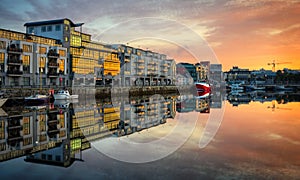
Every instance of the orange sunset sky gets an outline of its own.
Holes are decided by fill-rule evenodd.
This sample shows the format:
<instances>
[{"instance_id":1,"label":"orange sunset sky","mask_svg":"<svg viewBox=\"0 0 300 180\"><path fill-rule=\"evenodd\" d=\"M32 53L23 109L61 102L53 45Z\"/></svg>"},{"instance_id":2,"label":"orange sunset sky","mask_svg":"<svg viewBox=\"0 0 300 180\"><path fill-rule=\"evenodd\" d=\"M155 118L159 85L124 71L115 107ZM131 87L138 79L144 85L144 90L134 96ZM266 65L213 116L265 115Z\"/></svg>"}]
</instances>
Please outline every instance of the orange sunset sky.
<instances>
[{"instance_id":1,"label":"orange sunset sky","mask_svg":"<svg viewBox=\"0 0 300 180\"><path fill-rule=\"evenodd\" d=\"M276 69L281 69L285 67L300 70L300 0L201 0L195 1L169 0L165 1L155 0L144 1L126 0L118 0L114 1L108 0L91 0L87 1L79 0L46 0L42 1L26 0L2 0L0 7L0 28L25 32L24 23L28 22L64 18L68 18L75 23L84 22L83 32L92 34L94 40L109 43L127 43L132 46L164 53L178 62L198 62L202 60L210 60L214 63L222 63L224 72L234 66L252 69L272 69L267 64L274 60L278 63L286 62L288 63L276 65Z\"/></svg>"}]
</instances>

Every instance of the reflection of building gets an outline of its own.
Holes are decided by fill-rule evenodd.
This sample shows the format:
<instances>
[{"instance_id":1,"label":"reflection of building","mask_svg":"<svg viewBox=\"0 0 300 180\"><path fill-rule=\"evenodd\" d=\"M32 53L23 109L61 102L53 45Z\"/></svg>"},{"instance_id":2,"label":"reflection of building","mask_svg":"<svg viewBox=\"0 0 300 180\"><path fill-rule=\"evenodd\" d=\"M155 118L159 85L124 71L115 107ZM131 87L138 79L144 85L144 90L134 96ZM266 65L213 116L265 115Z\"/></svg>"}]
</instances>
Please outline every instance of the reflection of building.
<instances>
[{"instance_id":1,"label":"reflection of building","mask_svg":"<svg viewBox=\"0 0 300 180\"><path fill-rule=\"evenodd\" d=\"M219 85L224 81L223 79L222 68L222 64L210 64L210 72L209 70L210 74L209 77L210 77L209 79L210 83L215 85Z\"/></svg>"},{"instance_id":2,"label":"reflection of building","mask_svg":"<svg viewBox=\"0 0 300 180\"><path fill-rule=\"evenodd\" d=\"M0 113L0 161L4 161L26 155L25 162L41 163L66 167L71 165L74 161L79 159L75 156L80 154L79 160L82 160L82 151L91 147L90 141L94 141L108 136L114 134L122 135L131 133L155 126L166 122L166 118L174 118L176 113L175 108L175 99L171 97L164 98L159 96L153 96L139 99L131 99L127 102L121 101L113 104L110 99L102 99L93 104L89 102L73 104L64 105L33 107L29 109L24 109L20 106L18 110L10 111L16 107Z\"/></svg>"},{"instance_id":3,"label":"reflection of building","mask_svg":"<svg viewBox=\"0 0 300 180\"><path fill-rule=\"evenodd\" d=\"M61 19L46 21L35 22L25 23L26 28L26 32L29 34L33 33L42 36L57 39L61 41L64 47L68 47L69 59L69 67L72 67L69 71L70 78L71 82L68 82L67 85L74 85L78 86L83 85L87 86L92 85L94 86L96 83L100 85L110 85L112 82L112 78L119 73L120 65L117 52L108 46L102 43L91 41L91 35L82 32L82 27L83 23L74 24L71 20L64 18L66 19ZM78 30L75 28L81 28Z\"/></svg>"},{"instance_id":4,"label":"reflection of building","mask_svg":"<svg viewBox=\"0 0 300 180\"><path fill-rule=\"evenodd\" d=\"M4 161L13 158L19 157L28 154L55 147L59 144L67 139L67 119L68 115L64 112L58 113L60 111L52 111L48 113L43 108L41 111L37 110L31 110L33 111L26 110L15 112L16 111L8 112L6 116L0 117L0 125L1 123L0 132L0 161Z\"/></svg>"},{"instance_id":5,"label":"reflection of building","mask_svg":"<svg viewBox=\"0 0 300 180\"><path fill-rule=\"evenodd\" d=\"M198 83L200 81L207 81L209 79L210 65L210 61L200 61L202 62L195 64L196 67L197 79Z\"/></svg>"},{"instance_id":6,"label":"reflection of building","mask_svg":"<svg viewBox=\"0 0 300 180\"><path fill-rule=\"evenodd\" d=\"M139 49L124 45L112 45L118 51L121 64L121 72L119 85L124 86L141 85L145 86L156 85L169 85L174 84L175 78L175 61L171 59L167 59L167 55L145 50Z\"/></svg>"},{"instance_id":7,"label":"reflection of building","mask_svg":"<svg viewBox=\"0 0 300 180\"><path fill-rule=\"evenodd\" d=\"M176 111L179 112L191 112L195 110L196 108L196 100L194 96L192 95L183 95L178 97L178 101L176 103Z\"/></svg>"},{"instance_id":8,"label":"reflection of building","mask_svg":"<svg viewBox=\"0 0 300 180\"><path fill-rule=\"evenodd\" d=\"M177 85L190 85L197 81L197 77L196 68L193 64L187 63L180 63L176 64L176 77Z\"/></svg>"},{"instance_id":9,"label":"reflection of building","mask_svg":"<svg viewBox=\"0 0 300 180\"><path fill-rule=\"evenodd\" d=\"M197 112L204 113L210 113L210 99L208 98L197 98L195 103L196 105L195 111Z\"/></svg>"},{"instance_id":10,"label":"reflection of building","mask_svg":"<svg viewBox=\"0 0 300 180\"><path fill-rule=\"evenodd\" d=\"M18 32L0 29L0 75L1 73L0 82L0 86L3 87L11 86L16 87L21 86L26 87L43 85L60 86L66 85L66 81L68 69L67 62L67 49L61 46L56 39L47 38L30 34L26 34Z\"/></svg>"},{"instance_id":11,"label":"reflection of building","mask_svg":"<svg viewBox=\"0 0 300 180\"><path fill-rule=\"evenodd\" d=\"M158 96L150 96L152 97L137 99L131 99L130 102L126 102L122 101L121 106L121 115L120 113L121 120L118 127L118 135L123 135L128 134L155 126L165 123L167 118L174 118L176 113L175 110L175 102L174 98L165 98Z\"/></svg>"}]
</instances>

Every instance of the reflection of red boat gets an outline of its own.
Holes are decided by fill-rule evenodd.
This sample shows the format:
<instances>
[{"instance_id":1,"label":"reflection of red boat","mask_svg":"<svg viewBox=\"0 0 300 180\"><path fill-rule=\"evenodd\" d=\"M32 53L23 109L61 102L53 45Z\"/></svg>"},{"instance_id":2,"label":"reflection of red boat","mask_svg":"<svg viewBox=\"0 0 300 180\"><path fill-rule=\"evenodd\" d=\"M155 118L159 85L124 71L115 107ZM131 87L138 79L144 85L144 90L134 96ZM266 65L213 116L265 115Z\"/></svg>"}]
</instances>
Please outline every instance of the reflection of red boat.
<instances>
[{"instance_id":1,"label":"reflection of red boat","mask_svg":"<svg viewBox=\"0 0 300 180\"><path fill-rule=\"evenodd\" d=\"M199 82L195 83L196 88L199 96L203 96L205 94L209 94L211 92L211 88L209 84L207 83L202 82Z\"/></svg>"}]
</instances>

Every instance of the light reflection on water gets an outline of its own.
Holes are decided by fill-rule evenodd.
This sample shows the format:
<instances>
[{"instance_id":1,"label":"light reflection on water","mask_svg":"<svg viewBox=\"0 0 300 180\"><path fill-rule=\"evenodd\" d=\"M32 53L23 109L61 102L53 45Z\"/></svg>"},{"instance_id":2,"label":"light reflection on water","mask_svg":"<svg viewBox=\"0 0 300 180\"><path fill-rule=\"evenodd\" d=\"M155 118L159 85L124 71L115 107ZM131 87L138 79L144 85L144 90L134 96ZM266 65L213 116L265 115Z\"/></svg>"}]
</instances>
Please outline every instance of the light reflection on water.
<instances>
[{"instance_id":1,"label":"light reflection on water","mask_svg":"<svg viewBox=\"0 0 300 180\"><path fill-rule=\"evenodd\" d=\"M182 99L175 97L165 97L165 102L154 107L145 99L138 98L122 104L118 107L112 107L112 103L108 100L97 100L93 105L85 102L72 103L65 106L47 107L41 110L22 108L22 120L19 122L15 120L15 124L9 124L3 115L1 127L3 131L22 129L22 134L7 134L2 137L1 144L7 143L6 150L1 150L1 177L6 178L12 177L16 173L28 178L46 176L56 178L64 176L73 177L85 177L124 178L125 173L127 177L144 178L183 178L187 176L223 179L259 178L266 179L295 179L299 177L300 159L299 153L300 147L299 131L300 127L299 96L295 95L265 95L242 94L238 95L227 95L225 112L219 128L212 140L203 148L199 148L199 140L203 134L209 118L212 112L221 108L224 97L212 97L200 102L191 97L187 96ZM177 122L183 114L193 116L198 113L196 126L188 140L173 153L159 160L150 163L136 164L126 163L110 158L91 146L91 142L103 139L107 136L112 136L117 140L127 138L135 142L142 143L155 141L165 136L175 127ZM154 116L160 118L154 118L150 121L142 119L143 115L138 115L146 108L151 106L147 118ZM42 123L45 117L46 130L37 136L33 131L36 126L40 128ZM7 108L2 108L11 117L16 116L20 110L11 111ZM29 117L31 131L26 134L26 121ZM50 163L48 154L54 160L60 160L59 163ZM31 135L35 137L30 141L23 141ZM22 147L24 151L15 151ZM132 119L141 121L129 121ZM123 124L119 121L124 120Z\"/></svg>"}]
</instances>

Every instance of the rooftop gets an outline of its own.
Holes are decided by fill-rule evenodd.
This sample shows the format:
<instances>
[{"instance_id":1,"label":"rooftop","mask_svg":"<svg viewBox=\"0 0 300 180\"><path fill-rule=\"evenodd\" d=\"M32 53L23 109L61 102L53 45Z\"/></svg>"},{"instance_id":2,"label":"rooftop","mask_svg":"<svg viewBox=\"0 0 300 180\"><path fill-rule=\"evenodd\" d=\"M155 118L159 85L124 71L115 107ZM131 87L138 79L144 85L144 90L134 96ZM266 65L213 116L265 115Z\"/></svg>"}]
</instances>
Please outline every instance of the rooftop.
<instances>
[{"instance_id":1,"label":"rooftop","mask_svg":"<svg viewBox=\"0 0 300 180\"><path fill-rule=\"evenodd\" d=\"M56 24L63 24L65 20L69 21L72 28L73 27L79 27L83 25L85 23L76 23L76 24L71 21L70 19L66 18L62 19L58 19L52 20L43 21L29 22L24 24L24 26L28 26L26 27L33 26L39 26L43 25Z\"/></svg>"}]
</instances>

